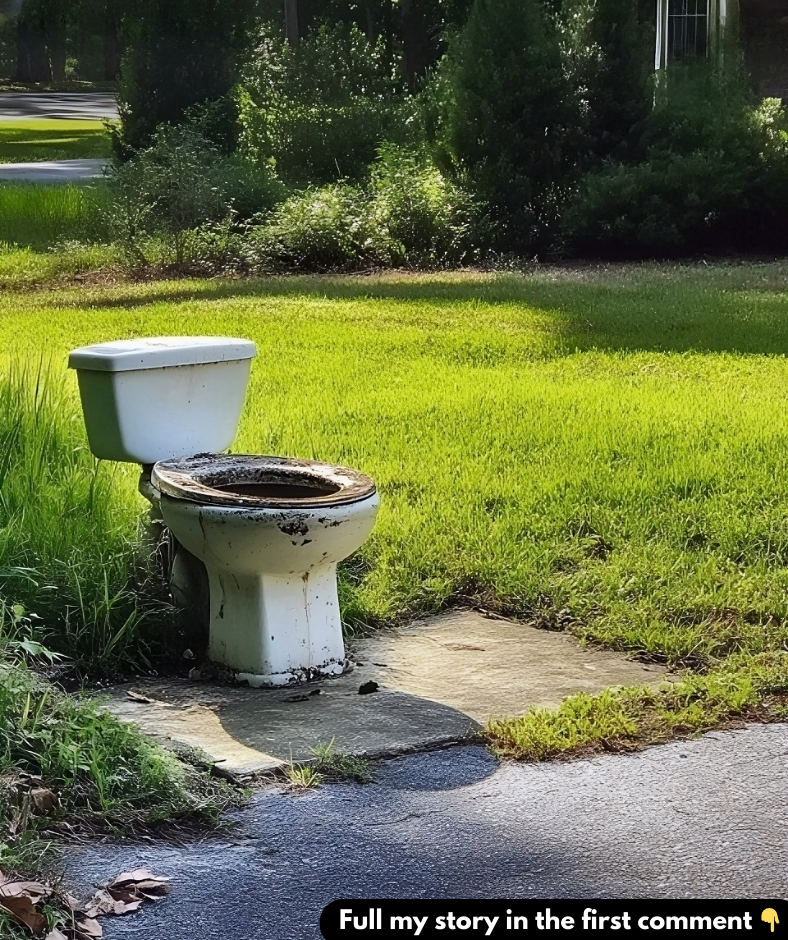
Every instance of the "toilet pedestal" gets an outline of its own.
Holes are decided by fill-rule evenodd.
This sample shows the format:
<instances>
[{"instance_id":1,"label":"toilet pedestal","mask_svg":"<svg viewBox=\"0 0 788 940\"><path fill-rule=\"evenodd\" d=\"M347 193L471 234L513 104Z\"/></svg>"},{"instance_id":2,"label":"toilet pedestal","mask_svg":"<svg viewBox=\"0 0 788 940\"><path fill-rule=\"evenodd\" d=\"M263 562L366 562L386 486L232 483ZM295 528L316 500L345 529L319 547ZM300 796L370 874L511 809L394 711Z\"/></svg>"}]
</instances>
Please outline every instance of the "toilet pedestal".
<instances>
[{"instance_id":1,"label":"toilet pedestal","mask_svg":"<svg viewBox=\"0 0 788 940\"><path fill-rule=\"evenodd\" d=\"M276 687L341 674L346 664L336 581L336 564L321 569L295 576L280 575L241 576L216 568L208 568L211 605L209 658L238 671L237 678L253 687Z\"/></svg>"}]
</instances>

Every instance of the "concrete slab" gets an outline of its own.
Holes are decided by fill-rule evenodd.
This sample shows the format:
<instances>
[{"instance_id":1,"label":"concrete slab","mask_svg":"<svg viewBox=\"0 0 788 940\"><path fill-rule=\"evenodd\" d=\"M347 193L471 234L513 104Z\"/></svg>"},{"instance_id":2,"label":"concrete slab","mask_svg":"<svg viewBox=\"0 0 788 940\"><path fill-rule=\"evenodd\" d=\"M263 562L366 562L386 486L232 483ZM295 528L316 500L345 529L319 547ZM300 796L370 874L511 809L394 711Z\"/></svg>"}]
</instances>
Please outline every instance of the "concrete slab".
<instances>
[{"instance_id":1,"label":"concrete slab","mask_svg":"<svg viewBox=\"0 0 788 940\"><path fill-rule=\"evenodd\" d=\"M107 165L107 161L102 159L74 159L68 160L0 164L0 181L44 183L70 183L87 181L102 178L104 169Z\"/></svg>"},{"instance_id":2,"label":"concrete slab","mask_svg":"<svg viewBox=\"0 0 788 940\"><path fill-rule=\"evenodd\" d=\"M582 692L593 694L611 686L658 685L668 676L665 667L638 662L610 650L583 649L570 634L536 629L520 623L502 619L490 619L475 611L453 611L353 643L350 657L363 665L357 673L392 689L430 699L459 710L483 724L491 717L523 715L531 706L556 707L565 697Z\"/></svg>"},{"instance_id":3,"label":"concrete slab","mask_svg":"<svg viewBox=\"0 0 788 940\"><path fill-rule=\"evenodd\" d=\"M477 612L467 611L449 613L359 641L350 647L351 657L359 663L353 671L339 678L281 690L261 690L185 680L150 680L115 689L105 703L111 712L134 723L167 746L197 748L233 776L245 777L269 771L288 761L310 760L314 747L334 740L337 751L375 758L435 748L473 738L490 716L523 714L531 705L554 706L571 693L597 692L612 685L659 684L666 676L664 668L632 661L614 652L582 649L569 634L547 632L509 621L486 618ZM380 684L379 692L359 695L359 686L370 681Z\"/></svg>"},{"instance_id":4,"label":"concrete slab","mask_svg":"<svg viewBox=\"0 0 788 940\"><path fill-rule=\"evenodd\" d=\"M196 748L217 762L222 770L241 778L267 772L289 761L308 761L314 757L311 749L334 740L337 751L372 758L396 755L458 743L474 736L480 725L461 712L441 704L394 690L382 689L372 694L359 695L360 675L356 670L339 678L281 690L262 690L181 680L149 681L114 690L106 705L117 717L134 722L141 730L168 746ZM146 703L129 696L129 691L152 700Z\"/></svg>"}]
</instances>

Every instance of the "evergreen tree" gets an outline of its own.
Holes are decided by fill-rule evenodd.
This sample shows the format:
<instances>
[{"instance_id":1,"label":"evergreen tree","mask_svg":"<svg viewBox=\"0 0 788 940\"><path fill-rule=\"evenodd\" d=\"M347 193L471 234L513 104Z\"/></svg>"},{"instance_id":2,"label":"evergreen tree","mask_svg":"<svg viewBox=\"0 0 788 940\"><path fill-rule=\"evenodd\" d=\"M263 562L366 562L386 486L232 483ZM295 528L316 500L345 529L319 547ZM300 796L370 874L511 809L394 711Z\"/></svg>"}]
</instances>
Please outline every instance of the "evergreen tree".
<instances>
[{"instance_id":1,"label":"evergreen tree","mask_svg":"<svg viewBox=\"0 0 788 940\"><path fill-rule=\"evenodd\" d=\"M443 138L454 164L478 194L489 202L495 223L496 240L501 248L513 250L535 242L555 211L561 183L566 180L573 161L573 133L578 121L563 68L558 33L553 19L538 0L476 0L465 28L451 42L446 64L448 94Z\"/></svg>"}]
</instances>

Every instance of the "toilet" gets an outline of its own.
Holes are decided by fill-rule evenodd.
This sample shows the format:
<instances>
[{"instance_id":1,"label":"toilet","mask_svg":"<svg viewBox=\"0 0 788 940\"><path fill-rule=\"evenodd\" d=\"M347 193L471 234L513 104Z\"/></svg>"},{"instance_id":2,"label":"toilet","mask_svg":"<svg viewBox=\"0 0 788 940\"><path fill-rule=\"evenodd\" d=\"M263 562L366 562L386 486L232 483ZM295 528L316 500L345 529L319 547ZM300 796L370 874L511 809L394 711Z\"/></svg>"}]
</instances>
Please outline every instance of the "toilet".
<instances>
[{"instance_id":1,"label":"toilet","mask_svg":"<svg viewBox=\"0 0 788 940\"><path fill-rule=\"evenodd\" d=\"M238 680L255 687L277 687L342 673L347 666L337 591L337 563L361 547L373 528L379 501L374 481L358 471L321 462L256 455L221 454L235 439L256 346L247 340L221 337L167 337L102 343L72 351L68 365L76 370L89 442L95 457L142 464L141 490L161 512L161 518L181 547L204 565L209 583L210 619L209 658L234 670Z\"/></svg>"}]
</instances>

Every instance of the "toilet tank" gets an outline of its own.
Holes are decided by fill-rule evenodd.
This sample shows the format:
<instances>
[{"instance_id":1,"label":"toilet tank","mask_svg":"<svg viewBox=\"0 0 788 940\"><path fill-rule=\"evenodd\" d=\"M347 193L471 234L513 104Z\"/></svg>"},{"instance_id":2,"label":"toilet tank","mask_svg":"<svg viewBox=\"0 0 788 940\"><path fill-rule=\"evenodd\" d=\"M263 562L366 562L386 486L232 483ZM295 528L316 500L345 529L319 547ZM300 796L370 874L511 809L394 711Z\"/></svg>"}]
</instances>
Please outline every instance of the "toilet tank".
<instances>
[{"instance_id":1,"label":"toilet tank","mask_svg":"<svg viewBox=\"0 0 788 940\"><path fill-rule=\"evenodd\" d=\"M252 360L256 353L256 345L248 340L222 337L160 337L114 341L76 349L69 355L69 367L76 369L84 417L91 450L97 458L150 465L161 460L223 451L233 443L244 402Z\"/></svg>"}]
</instances>

